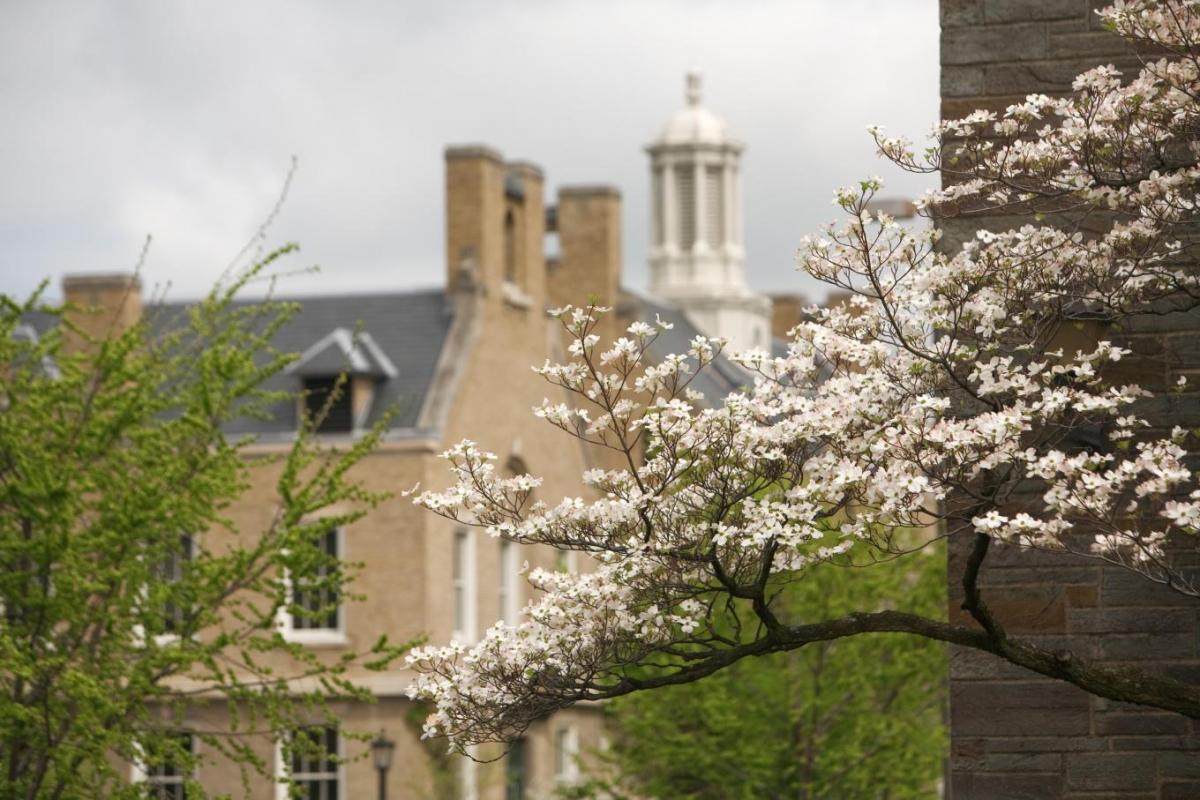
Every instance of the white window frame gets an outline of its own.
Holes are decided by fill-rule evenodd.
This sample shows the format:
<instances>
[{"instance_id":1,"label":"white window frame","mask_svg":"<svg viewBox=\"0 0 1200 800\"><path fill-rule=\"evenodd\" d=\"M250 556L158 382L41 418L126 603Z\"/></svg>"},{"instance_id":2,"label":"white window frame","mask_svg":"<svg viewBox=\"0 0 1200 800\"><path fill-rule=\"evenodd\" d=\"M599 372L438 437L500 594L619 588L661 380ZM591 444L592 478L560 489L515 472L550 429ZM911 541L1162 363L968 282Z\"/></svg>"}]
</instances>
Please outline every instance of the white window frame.
<instances>
[{"instance_id":1,"label":"white window frame","mask_svg":"<svg viewBox=\"0 0 1200 800\"><path fill-rule=\"evenodd\" d=\"M186 568L186 564L195 559L198 552L197 534L179 533L180 538L186 537L188 543L186 552L179 563L180 573ZM179 640L179 634L174 632L170 632L155 636L156 644L161 647L171 644ZM182 580L182 574L181 576L173 580Z\"/></svg>"},{"instance_id":2,"label":"white window frame","mask_svg":"<svg viewBox=\"0 0 1200 800\"><path fill-rule=\"evenodd\" d=\"M468 528L460 528L455 531L453 540L451 558L453 631L452 640L465 644L475 643L477 627L477 608L476 539L474 531Z\"/></svg>"},{"instance_id":3,"label":"white window frame","mask_svg":"<svg viewBox=\"0 0 1200 800\"><path fill-rule=\"evenodd\" d=\"M200 548L199 541L200 533L182 533L176 534L181 537L186 536L189 542L187 554L183 561L184 563L189 562L196 558ZM153 636L155 645L161 648L171 645L179 641L180 637L177 633L164 633ZM146 642L146 634L144 626L139 623L131 627L135 646L144 646ZM139 592L139 603L145 603L147 599L146 587L142 586ZM139 559L145 556L140 554Z\"/></svg>"},{"instance_id":4,"label":"white window frame","mask_svg":"<svg viewBox=\"0 0 1200 800\"><path fill-rule=\"evenodd\" d=\"M159 776L151 775L142 755L143 749L140 743L134 742L134 749L137 754L130 765L130 782L134 784L142 784L155 786L162 785L182 785L189 781L198 781L195 768L190 774L175 776ZM171 732L174 735L188 735L190 752L194 759L197 750L197 737L191 730L180 730Z\"/></svg>"},{"instance_id":5,"label":"white window frame","mask_svg":"<svg viewBox=\"0 0 1200 800\"><path fill-rule=\"evenodd\" d=\"M474 758L477 752L477 746L468 746L466 755L459 756L460 760L458 772L458 790L459 800L478 800L479 796L478 771L478 766Z\"/></svg>"},{"instance_id":6,"label":"white window frame","mask_svg":"<svg viewBox=\"0 0 1200 800\"><path fill-rule=\"evenodd\" d=\"M518 563L519 545L512 541L501 539L499 545L499 589L498 594L500 618L506 625L513 626L518 624L522 605L520 595L520 567Z\"/></svg>"},{"instance_id":7,"label":"white window frame","mask_svg":"<svg viewBox=\"0 0 1200 800\"><path fill-rule=\"evenodd\" d=\"M573 574L578 572L578 550L555 549L555 571L564 572Z\"/></svg>"},{"instance_id":8,"label":"white window frame","mask_svg":"<svg viewBox=\"0 0 1200 800\"><path fill-rule=\"evenodd\" d=\"M291 800L289 793L288 773L285 767L283 742L276 739L274 746L275 776L275 800ZM333 723L337 736L337 746L335 772L338 798L347 798L346 788L347 788L344 757L345 737L339 724ZM300 727L329 727L330 723L323 721L309 725L303 725ZM290 776L294 781L296 776Z\"/></svg>"},{"instance_id":9,"label":"white window frame","mask_svg":"<svg viewBox=\"0 0 1200 800\"><path fill-rule=\"evenodd\" d=\"M277 622L281 633L286 641L297 643L312 647L341 647L348 643L346 632L346 604L339 599L337 618L337 626L333 628L295 628L293 616L285 607L294 601L293 584L290 574L285 573L284 577L287 603L278 610ZM345 540L344 527L334 528L337 557L338 561L345 561Z\"/></svg>"},{"instance_id":10,"label":"white window frame","mask_svg":"<svg viewBox=\"0 0 1200 800\"><path fill-rule=\"evenodd\" d=\"M573 724L565 724L557 727L555 731L554 746L554 754L555 782L560 785L573 785L579 782L580 774L578 761L579 753L578 729Z\"/></svg>"}]
</instances>

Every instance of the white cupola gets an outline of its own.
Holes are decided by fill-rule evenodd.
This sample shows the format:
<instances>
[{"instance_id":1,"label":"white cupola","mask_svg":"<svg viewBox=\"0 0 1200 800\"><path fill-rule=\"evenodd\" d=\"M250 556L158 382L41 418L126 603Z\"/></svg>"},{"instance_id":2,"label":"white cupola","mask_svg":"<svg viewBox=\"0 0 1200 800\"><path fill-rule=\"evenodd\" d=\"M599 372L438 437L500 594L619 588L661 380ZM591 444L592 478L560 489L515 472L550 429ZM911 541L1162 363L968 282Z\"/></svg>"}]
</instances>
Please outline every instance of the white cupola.
<instances>
[{"instance_id":1,"label":"white cupola","mask_svg":"<svg viewBox=\"0 0 1200 800\"><path fill-rule=\"evenodd\" d=\"M681 306L695 325L709 335L726 337L734 351L755 347L770 348L770 300L751 292L745 284L740 159L744 146L730 135L726 122L702 105L700 74L693 72L686 77L686 106L673 115L658 138L645 148L651 159L652 229L650 256L651 293Z\"/></svg>"}]
</instances>

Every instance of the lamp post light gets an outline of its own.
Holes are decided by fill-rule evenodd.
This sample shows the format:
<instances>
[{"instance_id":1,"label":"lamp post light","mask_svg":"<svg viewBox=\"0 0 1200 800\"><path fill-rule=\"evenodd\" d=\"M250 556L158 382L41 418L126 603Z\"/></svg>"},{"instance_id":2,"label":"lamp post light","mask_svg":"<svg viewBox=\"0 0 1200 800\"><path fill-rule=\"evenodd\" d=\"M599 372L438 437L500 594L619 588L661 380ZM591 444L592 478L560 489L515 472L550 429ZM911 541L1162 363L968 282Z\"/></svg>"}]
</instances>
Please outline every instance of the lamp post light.
<instances>
[{"instance_id":1,"label":"lamp post light","mask_svg":"<svg viewBox=\"0 0 1200 800\"><path fill-rule=\"evenodd\" d=\"M375 768L378 772L378 799L383 800L387 799L386 775L392 763L395 746L395 742L386 737L385 731L381 729L378 737L371 742L371 749Z\"/></svg>"}]
</instances>

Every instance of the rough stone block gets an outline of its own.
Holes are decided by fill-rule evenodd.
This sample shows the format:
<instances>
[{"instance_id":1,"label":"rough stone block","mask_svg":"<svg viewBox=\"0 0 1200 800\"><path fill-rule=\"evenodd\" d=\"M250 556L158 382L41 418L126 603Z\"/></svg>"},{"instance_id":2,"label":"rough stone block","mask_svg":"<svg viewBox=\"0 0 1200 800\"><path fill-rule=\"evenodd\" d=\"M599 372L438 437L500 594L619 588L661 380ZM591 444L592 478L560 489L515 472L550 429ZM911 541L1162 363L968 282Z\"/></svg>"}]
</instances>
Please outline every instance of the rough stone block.
<instances>
[{"instance_id":1,"label":"rough stone block","mask_svg":"<svg viewBox=\"0 0 1200 800\"><path fill-rule=\"evenodd\" d=\"M1159 754L1159 771L1162 777L1168 779L1186 779L1200 781L1200 753L1192 752L1168 752Z\"/></svg>"},{"instance_id":2,"label":"rough stone block","mask_svg":"<svg viewBox=\"0 0 1200 800\"><path fill-rule=\"evenodd\" d=\"M1065 591L1060 587L1046 586L990 588L985 592L985 599L993 614L1009 632L1015 634L1045 632L1061 632L1065 630L1066 616ZM972 620L968 612L958 606L951 608L951 621L961 624L971 624Z\"/></svg>"},{"instance_id":3,"label":"rough stone block","mask_svg":"<svg viewBox=\"0 0 1200 800\"><path fill-rule=\"evenodd\" d=\"M943 97L958 97L975 96L983 93L983 70L978 67L944 66L941 70L941 93Z\"/></svg>"},{"instance_id":4,"label":"rough stone block","mask_svg":"<svg viewBox=\"0 0 1200 800\"><path fill-rule=\"evenodd\" d=\"M1189 720L1181 715L1149 712L1138 714L1119 713L1109 714L1100 714L1096 716L1097 733L1104 735L1122 734L1127 735L1187 735L1190 731Z\"/></svg>"},{"instance_id":5,"label":"rough stone block","mask_svg":"<svg viewBox=\"0 0 1200 800\"><path fill-rule=\"evenodd\" d=\"M950 797L977 800L1059 800L1062 795L1062 778L1058 775L1012 775L957 771L952 773Z\"/></svg>"},{"instance_id":6,"label":"rough stone block","mask_svg":"<svg viewBox=\"0 0 1200 800\"><path fill-rule=\"evenodd\" d=\"M942 36L942 64L947 65L980 64L991 62L1005 62L1031 60L1048 57L1048 38L1044 24L1026 22L982 27L944 28Z\"/></svg>"},{"instance_id":7,"label":"rough stone block","mask_svg":"<svg viewBox=\"0 0 1200 800\"><path fill-rule=\"evenodd\" d=\"M961 27L980 23L983 19L982 0L941 0L940 5L940 21L943 28Z\"/></svg>"},{"instance_id":8,"label":"rough stone block","mask_svg":"<svg viewBox=\"0 0 1200 800\"><path fill-rule=\"evenodd\" d=\"M1099 568L1095 566L1074 567L1038 566L1023 568L1010 568L988 571L982 582L984 586L1033 585L1043 584L1074 585L1092 587L1099 581Z\"/></svg>"},{"instance_id":9,"label":"rough stone block","mask_svg":"<svg viewBox=\"0 0 1200 800\"><path fill-rule=\"evenodd\" d=\"M991 64L984 66L984 94L1023 95L1033 93L1058 94L1068 91L1072 82L1077 75L1096 65L1092 60L1054 60L1017 63ZM1133 58L1113 59L1116 66L1124 71L1136 68L1138 62Z\"/></svg>"},{"instance_id":10,"label":"rough stone block","mask_svg":"<svg viewBox=\"0 0 1200 800\"><path fill-rule=\"evenodd\" d=\"M1129 54L1129 50L1121 39L1106 31L1089 31L1091 32L1049 33L1049 49L1057 57L1090 57L1096 60L1105 60Z\"/></svg>"},{"instance_id":11,"label":"rough stone block","mask_svg":"<svg viewBox=\"0 0 1200 800\"><path fill-rule=\"evenodd\" d=\"M1163 608L1153 610L1121 608L1097 608L1093 609L1070 609L1067 616L1071 634L1148 634L1190 632L1194 627L1194 612L1189 609Z\"/></svg>"},{"instance_id":12,"label":"rough stone block","mask_svg":"<svg viewBox=\"0 0 1200 800\"><path fill-rule=\"evenodd\" d=\"M1194 393L1179 395L1173 393L1138 400L1130 406L1130 412L1145 418L1154 425L1167 428L1177 425L1190 428L1200 425L1200 403L1196 402L1196 397Z\"/></svg>"},{"instance_id":13,"label":"rough stone block","mask_svg":"<svg viewBox=\"0 0 1200 800\"><path fill-rule=\"evenodd\" d=\"M1114 749L1118 751L1133 751L1140 750L1157 751L1182 750L1200 751L1200 739L1190 736L1117 736L1110 739ZM1200 752L1196 752L1196 757L1200 759Z\"/></svg>"},{"instance_id":14,"label":"rough stone block","mask_svg":"<svg viewBox=\"0 0 1200 800\"><path fill-rule=\"evenodd\" d=\"M1067 605L1071 608L1090 608L1098 605L1099 593L1099 589L1094 585L1074 585L1065 587Z\"/></svg>"},{"instance_id":15,"label":"rough stone block","mask_svg":"<svg viewBox=\"0 0 1200 800\"><path fill-rule=\"evenodd\" d=\"M955 647L950 650L949 669L951 677L956 680L1013 680L1026 681L1038 678L1036 674L988 653L976 650Z\"/></svg>"},{"instance_id":16,"label":"rough stone block","mask_svg":"<svg viewBox=\"0 0 1200 800\"><path fill-rule=\"evenodd\" d=\"M1083 735L1090 732L1090 712L1088 695L1080 690L1062 683L1040 682L964 683L951 686L951 726L956 735L981 736Z\"/></svg>"},{"instance_id":17,"label":"rough stone block","mask_svg":"<svg viewBox=\"0 0 1200 800\"><path fill-rule=\"evenodd\" d=\"M1163 782L1160 796L1161 800L1195 800L1200 797L1200 782L1173 782Z\"/></svg>"},{"instance_id":18,"label":"rough stone block","mask_svg":"<svg viewBox=\"0 0 1200 800\"><path fill-rule=\"evenodd\" d=\"M1138 636L1107 635L1100 637L1102 655L1106 659L1118 661L1145 661L1194 658L1196 654L1195 639L1191 633L1179 633Z\"/></svg>"},{"instance_id":19,"label":"rough stone block","mask_svg":"<svg viewBox=\"0 0 1200 800\"><path fill-rule=\"evenodd\" d=\"M1156 787L1155 755L1151 753L1076 753L1066 755L1066 771L1067 787L1072 790L1121 792L1153 791Z\"/></svg>"},{"instance_id":20,"label":"rough stone block","mask_svg":"<svg viewBox=\"0 0 1200 800\"><path fill-rule=\"evenodd\" d=\"M1104 570L1100 590L1100 604L1105 607L1168 607L1172 606L1190 608L1195 606L1194 600L1170 589L1150 581L1128 570L1117 568L1108 568Z\"/></svg>"},{"instance_id":21,"label":"rough stone block","mask_svg":"<svg viewBox=\"0 0 1200 800\"><path fill-rule=\"evenodd\" d=\"M1024 101L1024 96L1013 96L1000 97L950 98L943 98L940 109L941 119L957 119L962 118L980 109L1002 113L1008 106Z\"/></svg>"},{"instance_id":22,"label":"rough stone block","mask_svg":"<svg viewBox=\"0 0 1200 800\"><path fill-rule=\"evenodd\" d=\"M967 739L968 742L980 742L980 746L984 752L1021 752L1053 752L1057 753L1074 752L1091 752L1107 749L1107 742L1100 738L1086 735L1084 736L1040 736L998 737L983 739ZM960 741L956 737L955 742Z\"/></svg>"},{"instance_id":23,"label":"rough stone block","mask_svg":"<svg viewBox=\"0 0 1200 800\"><path fill-rule=\"evenodd\" d=\"M1086 3L1079 0L986 0L984 7L984 21L988 23L1071 18L1083 18L1086 11Z\"/></svg>"}]
</instances>

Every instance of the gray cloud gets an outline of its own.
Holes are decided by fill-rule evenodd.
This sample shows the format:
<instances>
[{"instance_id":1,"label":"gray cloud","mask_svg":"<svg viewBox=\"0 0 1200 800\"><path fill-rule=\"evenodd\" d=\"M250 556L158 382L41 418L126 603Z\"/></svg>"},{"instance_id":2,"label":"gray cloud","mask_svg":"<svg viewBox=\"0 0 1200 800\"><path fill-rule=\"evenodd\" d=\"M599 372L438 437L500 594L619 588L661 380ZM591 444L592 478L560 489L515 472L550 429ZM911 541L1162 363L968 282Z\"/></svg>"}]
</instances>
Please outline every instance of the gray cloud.
<instances>
[{"instance_id":1,"label":"gray cloud","mask_svg":"<svg viewBox=\"0 0 1200 800\"><path fill-rule=\"evenodd\" d=\"M744 163L749 278L759 289L814 291L791 266L799 237L835 217L831 190L869 174L883 174L896 194L917 194L931 181L884 170L863 130L871 122L919 138L937 115L937 9L934 1L806 0L802 2L379 2L225 2L163 3L147 0L116 4L37 2L6 4L0 12L0 99L7 120L0 128L0 292L22 297L45 276L57 282L64 272L111 271L131 268L147 233L155 238L144 276L149 284L171 284L173 296L193 296L206 289L271 208L294 153L301 161L292 192L272 231L272 241L299 241L303 252L292 265L321 264L321 274L285 280L285 293L439 285L443 274L442 149L446 144L483 141L544 166L550 184L607 182L619 186L625 198L625 283L645 286L647 161L641 149L682 102L683 73L694 65L705 72L706 101L748 145Z\"/></svg>"}]
</instances>

